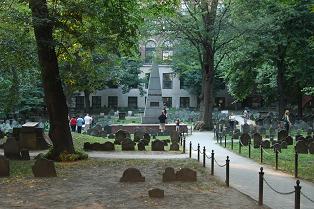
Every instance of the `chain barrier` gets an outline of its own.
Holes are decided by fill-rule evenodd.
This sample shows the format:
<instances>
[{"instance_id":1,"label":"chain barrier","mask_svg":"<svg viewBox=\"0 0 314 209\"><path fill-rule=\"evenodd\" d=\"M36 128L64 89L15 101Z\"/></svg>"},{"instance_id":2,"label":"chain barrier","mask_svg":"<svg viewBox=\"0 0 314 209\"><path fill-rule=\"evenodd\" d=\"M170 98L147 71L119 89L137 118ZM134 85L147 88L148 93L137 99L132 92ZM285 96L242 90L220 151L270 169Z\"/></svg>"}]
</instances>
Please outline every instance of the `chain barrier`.
<instances>
[{"instance_id":1,"label":"chain barrier","mask_svg":"<svg viewBox=\"0 0 314 209\"><path fill-rule=\"evenodd\" d=\"M276 190L268 183L264 177L263 178L263 179L267 186L276 193L283 195L289 195L295 193L295 191L288 192L284 193L286 192L281 192Z\"/></svg>"},{"instance_id":2,"label":"chain barrier","mask_svg":"<svg viewBox=\"0 0 314 209\"><path fill-rule=\"evenodd\" d=\"M314 203L314 200L313 200L306 195L301 191L301 195L311 202Z\"/></svg>"},{"instance_id":3,"label":"chain barrier","mask_svg":"<svg viewBox=\"0 0 314 209\"><path fill-rule=\"evenodd\" d=\"M192 150L194 151L198 151L198 149L194 150L192 146Z\"/></svg>"},{"instance_id":4,"label":"chain barrier","mask_svg":"<svg viewBox=\"0 0 314 209\"><path fill-rule=\"evenodd\" d=\"M208 157L206 153L205 152L205 156L207 159L211 159L213 157Z\"/></svg>"},{"instance_id":5,"label":"chain barrier","mask_svg":"<svg viewBox=\"0 0 314 209\"><path fill-rule=\"evenodd\" d=\"M263 152L267 154L268 155L273 155L268 152L262 147Z\"/></svg>"},{"instance_id":6,"label":"chain barrier","mask_svg":"<svg viewBox=\"0 0 314 209\"><path fill-rule=\"evenodd\" d=\"M226 165L227 164L221 165L217 162L215 158L214 159L214 160L219 167L225 167Z\"/></svg>"}]
</instances>

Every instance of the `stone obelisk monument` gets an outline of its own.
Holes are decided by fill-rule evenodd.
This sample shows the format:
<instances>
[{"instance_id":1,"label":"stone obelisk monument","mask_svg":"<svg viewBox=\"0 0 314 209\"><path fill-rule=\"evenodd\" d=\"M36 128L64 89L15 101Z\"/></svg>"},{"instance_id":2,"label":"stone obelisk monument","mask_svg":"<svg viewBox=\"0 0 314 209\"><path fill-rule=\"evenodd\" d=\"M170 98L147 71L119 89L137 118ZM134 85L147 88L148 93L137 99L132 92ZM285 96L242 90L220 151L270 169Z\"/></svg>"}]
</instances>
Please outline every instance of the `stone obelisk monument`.
<instances>
[{"instance_id":1,"label":"stone obelisk monument","mask_svg":"<svg viewBox=\"0 0 314 209\"><path fill-rule=\"evenodd\" d=\"M160 78L158 65L155 59L154 59L151 72L150 75L148 87L147 96L144 114L142 118L142 123L145 124L159 124L159 120L158 118L160 115L162 111L163 106L162 97Z\"/></svg>"}]
</instances>

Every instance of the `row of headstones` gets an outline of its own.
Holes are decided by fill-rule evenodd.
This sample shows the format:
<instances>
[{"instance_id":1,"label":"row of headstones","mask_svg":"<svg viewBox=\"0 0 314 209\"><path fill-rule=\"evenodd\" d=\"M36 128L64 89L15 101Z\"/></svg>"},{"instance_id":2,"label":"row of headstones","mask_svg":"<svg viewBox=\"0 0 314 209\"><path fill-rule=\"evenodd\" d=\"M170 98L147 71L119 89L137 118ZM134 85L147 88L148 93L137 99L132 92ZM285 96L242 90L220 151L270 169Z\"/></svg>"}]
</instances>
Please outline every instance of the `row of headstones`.
<instances>
[{"instance_id":1,"label":"row of headstones","mask_svg":"<svg viewBox=\"0 0 314 209\"><path fill-rule=\"evenodd\" d=\"M115 149L115 144L111 142L99 143L91 143L88 142L84 143L84 150L104 151L114 151ZM165 151L164 147L167 146L170 141L171 140L159 140L157 139L152 142L151 146L151 150L154 151ZM130 140L126 140L128 141L124 141L121 143L122 151L134 151L135 149L136 143ZM145 151L147 146L149 145L149 142L145 140L140 140L137 144L137 149L140 151ZM175 142L171 142L173 143L170 146L170 151L179 151L179 144Z\"/></svg>"},{"instance_id":2,"label":"row of headstones","mask_svg":"<svg viewBox=\"0 0 314 209\"><path fill-rule=\"evenodd\" d=\"M290 136L286 136L284 139L282 135L277 138L281 140L276 141L264 140L263 140L261 135L257 133L253 135L253 147L258 149L261 145L264 149L267 149L274 148L274 151L281 151L281 149L287 149L288 144L289 145L293 145L293 138ZM309 154L314 154L314 139L310 136L309 136L305 138L300 135L295 138L297 142L295 146L295 151L300 154L306 154L311 153ZM248 146L251 142L251 138L249 134L242 134L240 137L240 141L243 146Z\"/></svg>"},{"instance_id":3,"label":"row of headstones","mask_svg":"<svg viewBox=\"0 0 314 209\"><path fill-rule=\"evenodd\" d=\"M39 158L34 162L36 163L32 166L32 170L34 177L55 177L57 176L55 167L54 162L43 158ZM9 160L5 157L0 155L0 177L9 177L10 175L10 165Z\"/></svg>"},{"instance_id":4,"label":"row of headstones","mask_svg":"<svg viewBox=\"0 0 314 209\"><path fill-rule=\"evenodd\" d=\"M9 137L6 141L1 147L2 149L2 146L4 150L4 154L6 158L17 160L30 160L29 150L25 149L20 149L20 146L17 140L16 141L14 137Z\"/></svg>"}]
</instances>

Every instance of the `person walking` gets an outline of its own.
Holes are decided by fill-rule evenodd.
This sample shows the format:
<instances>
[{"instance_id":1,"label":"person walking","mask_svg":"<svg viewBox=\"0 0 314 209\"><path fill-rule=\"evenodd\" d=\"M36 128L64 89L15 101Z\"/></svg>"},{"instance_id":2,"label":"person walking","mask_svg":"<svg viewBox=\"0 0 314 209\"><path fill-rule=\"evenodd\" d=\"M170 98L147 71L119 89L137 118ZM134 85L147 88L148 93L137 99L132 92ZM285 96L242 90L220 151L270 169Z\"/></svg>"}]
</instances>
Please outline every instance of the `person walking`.
<instances>
[{"instance_id":1,"label":"person walking","mask_svg":"<svg viewBox=\"0 0 314 209\"><path fill-rule=\"evenodd\" d=\"M84 124L84 119L83 118L79 116L77 119L77 132L80 133L81 133L83 124Z\"/></svg>"},{"instance_id":2,"label":"person walking","mask_svg":"<svg viewBox=\"0 0 314 209\"><path fill-rule=\"evenodd\" d=\"M84 128L85 132L89 129L90 129L93 119L90 115L89 117L89 114L86 114L85 118L84 116L85 126L85 130Z\"/></svg>"},{"instance_id":3,"label":"person walking","mask_svg":"<svg viewBox=\"0 0 314 209\"><path fill-rule=\"evenodd\" d=\"M166 116L164 112L163 110L161 114L158 118L160 122L160 131L163 132L165 131L165 125L167 117Z\"/></svg>"},{"instance_id":4,"label":"person walking","mask_svg":"<svg viewBox=\"0 0 314 209\"><path fill-rule=\"evenodd\" d=\"M178 118L175 122L176 128L176 132L180 133L180 121Z\"/></svg>"},{"instance_id":5,"label":"person walking","mask_svg":"<svg viewBox=\"0 0 314 209\"><path fill-rule=\"evenodd\" d=\"M77 121L75 116L72 116L71 120L70 118L70 123L71 131L73 132L77 131L76 130Z\"/></svg>"},{"instance_id":6,"label":"person walking","mask_svg":"<svg viewBox=\"0 0 314 209\"><path fill-rule=\"evenodd\" d=\"M283 119L285 130L289 133L290 128L291 124L289 116L290 114L289 110L286 110L284 114Z\"/></svg>"}]
</instances>

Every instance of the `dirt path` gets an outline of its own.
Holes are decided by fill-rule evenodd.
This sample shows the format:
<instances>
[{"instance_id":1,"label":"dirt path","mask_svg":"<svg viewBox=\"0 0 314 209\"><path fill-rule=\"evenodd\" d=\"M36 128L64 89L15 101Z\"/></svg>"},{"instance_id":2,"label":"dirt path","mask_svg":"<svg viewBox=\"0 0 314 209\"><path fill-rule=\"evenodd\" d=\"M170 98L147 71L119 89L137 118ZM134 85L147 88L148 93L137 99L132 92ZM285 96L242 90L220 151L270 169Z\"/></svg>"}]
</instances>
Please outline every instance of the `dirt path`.
<instances>
[{"instance_id":1,"label":"dirt path","mask_svg":"<svg viewBox=\"0 0 314 209\"><path fill-rule=\"evenodd\" d=\"M175 208L198 209L211 208L215 209L228 208L239 209L248 208L252 209L265 207L258 207L256 202L234 189L226 187L214 177L210 176L198 163L193 160L96 160L95 159L77 163L65 164L57 164L58 178L33 178L32 176L20 178L13 177L0 179L0 209L7 209L16 208L31 209L43 208L60 209L66 208L77 209L101 209L106 208L119 209L132 208L136 209L149 208ZM180 167L189 167L198 171L198 181L194 183L186 183L182 182L170 183L162 183L161 178L164 169L169 166L173 166L177 171ZM124 170L129 167L137 167L146 178L146 182L140 183L120 183L119 180ZM165 190L165 199L152 199L148 197L148 190L157 187Z\"/></svg>"}]
</instances>

